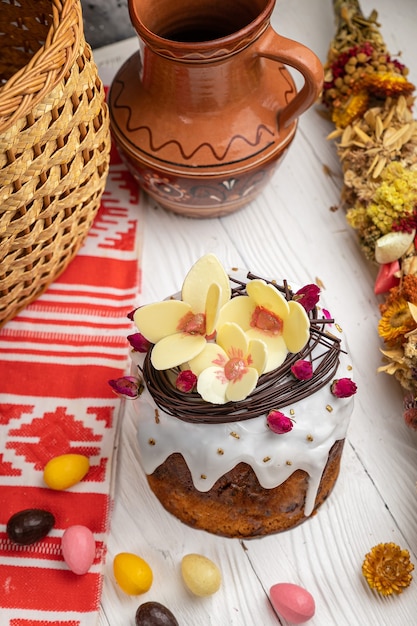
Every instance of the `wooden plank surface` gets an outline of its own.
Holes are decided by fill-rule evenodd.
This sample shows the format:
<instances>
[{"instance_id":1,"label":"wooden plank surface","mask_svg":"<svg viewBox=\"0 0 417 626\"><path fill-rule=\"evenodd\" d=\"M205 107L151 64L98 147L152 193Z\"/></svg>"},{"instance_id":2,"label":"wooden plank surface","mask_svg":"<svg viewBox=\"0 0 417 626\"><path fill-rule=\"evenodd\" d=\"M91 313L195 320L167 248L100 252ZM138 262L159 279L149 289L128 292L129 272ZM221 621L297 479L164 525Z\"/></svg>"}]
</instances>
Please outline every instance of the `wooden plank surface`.
<instances>
[{"instance_id":1,"label":"wooden plank surface","mask_svg":"<svg viewBox=\"0 0 417 626\"><path fill-rule=\"evenodd\" d=\"M133 626L136 607L148 600L160 601L171 609L182 626L272 626L281 623L268 602L269 586L279 582L295 582L307 588L315 597L317 609L311 626L403 626L417 624L417 580L400 597L382 598L371 592L361 574L362 557L377 543L393 541L410 551L411 559L417 567L417 434L406 428L402 418L402 394L395 380L375 372L381 361L377 331L378 300L373 293L374 271L362 256L354 232L347 226L343 212L329 209L338 204L341 182L340 167L333 145L325 139L332 128L315 107L301 117L297 135L287 157L262 195L245 209L222 219L194 220L167 213L144 198L143 289L139 303L159 300L178 290L187 270L204 252L215 252L226 267L241 266L263 275L282 277L301 284L321 279L327 304L346 332L354 369L354 378L359 388L343 457L341 474L333 493L314 518L294 530L267 538L243 542L213 536L187 527L168 514L154 498L139 467L136 444L136 418L132 404L127 404L120 438L115 502L99 626ZM330 0L278 0L271 22L279 33L309 45L324 62L333 32L333 18ZM392 54L402 53L403 60L410 68L410 81L417 83L416 43L417 3L413 0L379 0L377 4L364 0L362 4L365 15L377 7L384 37ZM211 598L197 599L184 590L179 571L182 555L193 552L203 553L214 560L224 573L222 589ZM154 585L145 596L130 598L116 588L112 574L112 558L120 551L136 552L148 561L154 571ZM94 52L104 81L108 82L123 60L137 50L136 38Z\"/></svg>"}]
</instances>

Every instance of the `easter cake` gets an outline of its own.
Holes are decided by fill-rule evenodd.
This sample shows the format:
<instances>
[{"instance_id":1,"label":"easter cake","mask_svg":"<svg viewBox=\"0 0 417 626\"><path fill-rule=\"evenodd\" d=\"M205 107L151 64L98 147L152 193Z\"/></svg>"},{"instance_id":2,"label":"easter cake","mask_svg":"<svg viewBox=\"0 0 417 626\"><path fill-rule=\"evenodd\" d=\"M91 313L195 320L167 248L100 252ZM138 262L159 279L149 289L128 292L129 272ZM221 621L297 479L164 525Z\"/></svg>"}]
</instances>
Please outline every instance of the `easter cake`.
<instances>
[{"instance_id":1,"label":"easter cake","mask_svg":"<svg viewBox=\"0 0 417 626\"><path fill-rule=\"evenodd\" d=\"M139 332L131 336L134 368L138 376L138 438L141 463L151 489L165 508L183 522L195 528L230 537L258 537L290 529L310 517L328 497L338 476L345 435L352 410L356 386L350 376L352 367L342 342L342 329L319 304L320 289L312 284L294 292L285 280L281 285L235 269L227 274L215 255L209 254L197 261L185 278L181 293L159 303L144 305L135 311L133 318Z\"/></svg>"}]
</instances>

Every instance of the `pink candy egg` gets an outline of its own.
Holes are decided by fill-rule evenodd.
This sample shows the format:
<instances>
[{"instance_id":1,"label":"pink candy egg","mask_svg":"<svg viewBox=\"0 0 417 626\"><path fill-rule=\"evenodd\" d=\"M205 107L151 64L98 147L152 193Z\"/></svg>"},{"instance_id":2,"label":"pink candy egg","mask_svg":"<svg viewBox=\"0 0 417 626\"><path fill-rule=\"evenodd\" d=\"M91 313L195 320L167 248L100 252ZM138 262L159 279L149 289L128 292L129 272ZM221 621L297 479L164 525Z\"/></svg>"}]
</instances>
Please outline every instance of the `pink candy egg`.
<instances>
[{"instance_id":1,"label":"pink candy egg","mask_svg":"<svg viewBox=\"0 0 417 626\"><path fill-rule=\"evenodd\" d=\"M303 588L295 584L289 583L281 583L272 586L270 590L270 600L276 612L287 621L294 624L301 624L307 621L313 617L315 613L315 601L311 594Z\"/></svg>"},{"instance_id":2,"label":"pink candy egg","mask_svg":"<svg viewBox=\"0 0 417 626\"><path fill-rule=\"evenodd\" d=\"M87 573L94 561L96 550L96 546L93 534L88 527L80 525L74 525L66 529L62 537L61 545L63 557L70 570L76 574L81 575Z\"/></svg>"}]
</instances>

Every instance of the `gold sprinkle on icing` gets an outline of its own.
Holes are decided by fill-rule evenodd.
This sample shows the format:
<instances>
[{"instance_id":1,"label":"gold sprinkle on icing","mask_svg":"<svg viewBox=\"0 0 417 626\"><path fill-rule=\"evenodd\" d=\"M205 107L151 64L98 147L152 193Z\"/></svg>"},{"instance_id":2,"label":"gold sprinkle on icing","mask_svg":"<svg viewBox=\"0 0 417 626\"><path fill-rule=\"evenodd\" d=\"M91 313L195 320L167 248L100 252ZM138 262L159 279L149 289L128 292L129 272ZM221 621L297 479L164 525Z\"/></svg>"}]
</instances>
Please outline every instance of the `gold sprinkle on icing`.
<instances>
[{"instance_id":1,"label":"gold sprinkle on icing","mask_svg":"<svg viewBox=\"0 0 417 626\"><path fill-rule=\"evenodd\" d=\"M287 459L286 464L287 466L291 466L292 464L292 462L288 460Z\"/></svg>"},{"instance_id":2,"label":"gold sprinkle on icing","mask_svg":"<svg viewBox=\"0 0 417 626\"><path fill-rule=\"evenodd\" d=\"M326 405L326 409L328 412L332 412L333 411L333 407L330 405Z\"/></svg>"},{"instance_id":3,"label":"gold sprinkle on icing","mask_svg":"<svg viewBox=\"0 0 417 626\"><path fill-rule=\"evenodd\" d=\"M271 459L271 457L267 456L265 458L264 456L263 462L266 463L270 461Z\"/></svg>"},{"instance_id":4,"label":"gold sprinkle on icing","mask_svg":"<svg viewBox=\"0 0 417 626\"><path fill-rule=\"evenodd\" d=\"M217 452L219 455L223 455L224 454L224 450L220 448L219 449L218 447Z\"/></svg>"},{"instance_id":5,"label":"gold sprinkle on icing","mask_svg":"<svg viewBox=\"0 0 417 626\"><path fill-rule=\"evenodd\" d=\"M338 331L338 332L342 333L343 332L341 326L337 323L335 323L335 326Z\"/></svg>"},{"instance_id":6,"label":"gold sprinkle on icing","mask_svg":"<svg viewBox=\"0 0 417 626\"><path fill-rule=\"evenodd\" d=\"M312 435L310 434L308 434L306 438L308 440L306 441L312 442L314 439Z\"/></svg>"},{"instance_id":7,"label":"gold sprinkle on icing","mask_svg":"<svg viewBox=\"0 0 417 626\"><path fill-rule=\"evenodd\" d=\"M160 423L159 412L157 408L156 407L154 415L155 423L158 424Z\"/></svg>"},{"instance_id":8,"label":"gold sprinkle on icing","mask_svg":"<svg viewBox=\"0 0 417 626\"><path fill-rule=\"evenodd\" d=\"M156 445L156 441L152 438L151 437L148 441L148 444L152 446L155 446Z\"/></svg>"},{"instance_id":9,"label":"gold sprinkle on icing","mask_svg":"<svg viewBox=\"0 0 417 626\"><path fill-rule=\"evenodd\" d=\"M348 365L347 368L348 371L352 371L353 369L352 365Z\"/></svg>"},{"instance_id":10,"label":"gold sprinkle on icing","mask_svg":"<svg viewBox=\"0 0 417 626\"><path fill-rule=\"evenodd\" d=\"M207 477L205 474L201 474L200 478L204 480L208 478Z\"/></svg>"},{"instance_id":11,"label":"gold sprinkle on icing","mask_svg":"<svg viewBox=\"0 0 417 626\"><path fill-rule=\"evenodd\" d=\"M293 415L295 414L295 410L294 409L290 409L290 415L294 416Z\"/></svg>"},{"instance_id":12,"label":"gold sprinkle on icing","mask_svg":"<svg viewBox=\"0 0 417 626\"><path fill-rule=\"evenodd\" d=\"M230 434L230 436L234 437L236 439L240 439L240 436L238 435L239 434L233 431L231 431Z\"/></svg>"}]
</instances>

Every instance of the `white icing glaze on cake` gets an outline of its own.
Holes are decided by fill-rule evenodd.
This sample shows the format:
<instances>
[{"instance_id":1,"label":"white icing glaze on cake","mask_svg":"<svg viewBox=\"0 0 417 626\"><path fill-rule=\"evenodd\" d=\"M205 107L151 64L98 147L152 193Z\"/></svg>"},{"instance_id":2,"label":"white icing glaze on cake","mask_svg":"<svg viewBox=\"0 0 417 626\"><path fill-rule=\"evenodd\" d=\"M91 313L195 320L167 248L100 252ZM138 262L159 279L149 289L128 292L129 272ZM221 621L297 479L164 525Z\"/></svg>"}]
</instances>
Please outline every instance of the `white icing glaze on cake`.
<instances>
[{"instance_id":1,"label":"white icing glaze on cake","mask_svg":"<svg viewBox=\"0 0 417 626\"><path fill-rule=\"evenodd\" d=\"M146 388L135 402L138 415L138 437L141 465L148 476L173 453L180 453L188 465L195 488L203 493L209 491L220 477L241 462L247 463L254 471L262 487L270 489L281 484L298 469L303 470L309 474L308 490L305 505L305 517L312 514L322 474L327 462L330 449L336 441L344 439L353 407L353 398L337 398L331 392L329 384L312 395L280 409L286 415L294 420L294 427L290 432L280 435L274 433L267 426L266 415L246 420L222 424L190 423L169 415L159 408ZM352 377L352 367L342 342L337 378ZM144 355L133 353L133 364L141 367ZM341 333L339 326L335 325L328 332Z\"/></svg>"}]
</instances>

